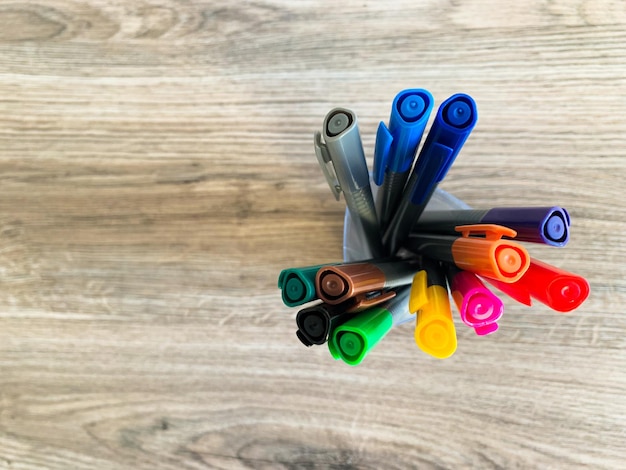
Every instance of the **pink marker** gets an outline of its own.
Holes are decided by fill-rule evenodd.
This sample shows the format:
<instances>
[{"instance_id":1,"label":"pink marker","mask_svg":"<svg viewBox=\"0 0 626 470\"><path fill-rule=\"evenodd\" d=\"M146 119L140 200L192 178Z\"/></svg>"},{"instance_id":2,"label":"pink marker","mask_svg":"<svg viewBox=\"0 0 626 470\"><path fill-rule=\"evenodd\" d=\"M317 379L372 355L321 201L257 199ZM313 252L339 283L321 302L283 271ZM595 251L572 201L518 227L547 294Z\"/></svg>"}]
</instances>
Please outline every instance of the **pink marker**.
<instances>
[{"instance_id":1,"label":"pink marker","mask_svg":"<svg viewBox=\"0 0 626 470\"><path fill-rule=\"evenodd\" d=\"M454 266L447 265L446 274L452 295L463 322L474 329L477 335L483 336L495 332L498 328L497 322L501 317L503 313L503 304L501 300L491 292L475 274L470 272L461 270Z\"/></svg>"}]
</instances>

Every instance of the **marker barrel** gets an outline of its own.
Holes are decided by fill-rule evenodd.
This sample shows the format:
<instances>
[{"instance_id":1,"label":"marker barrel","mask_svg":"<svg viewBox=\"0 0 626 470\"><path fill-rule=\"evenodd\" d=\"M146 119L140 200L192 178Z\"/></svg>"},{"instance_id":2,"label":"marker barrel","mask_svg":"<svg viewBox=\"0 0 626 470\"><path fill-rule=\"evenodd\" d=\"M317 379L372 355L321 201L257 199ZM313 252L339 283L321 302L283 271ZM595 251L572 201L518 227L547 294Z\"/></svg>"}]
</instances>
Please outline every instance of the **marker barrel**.
<instances>
[{"instance_id":1,"label":"marker barrel","mask_svg":"<svg viewBox=\"0 0 626 470\"><path fill-rule=\"evenodd\" d=\"M397 94L393 101L388 127L381 121L377 132L374 156L374 183L383 188L378 193L376 204L382 230L388 224L399 202L420 142L433 107L433 96L425 89L408 89Z\"/></svg>"},{"instance_id":2,"label":"marker barrel","mask_svg":"<svg viewBox=\"0 0 626 470\"><path fill-rule=\"evenodd\" d=\"M282 299L285 305L289 307L294 307L318 299L315 287L315 277L320 268L330 264L323 264L313 266L292 268L282 270L278 279L278 286L282 291Z\"/></svg>"},{"instance_id":3,"label":"marker barrel","mask_svg":"<svg viewBox=\"0 0 626 470\"><path fill-rule=\"evenodd\" d=\"M435 263L429 260L425 260L424 267L426 274L426 282L423 282L423 277L419 274L415 276L416 283L420 277L422 286L413 285L411 289L410 310L417 314L414 334L416 343L421 350L434 357L442 359L449 357L456 351L457 344L456 331L453 323L445 277L440 267ZM417 304L413 302L414 298L423 299Z\"/></svg>"},{"instance_id":4,"label":"marker barrel","mask_svg":"<svg viewBox=\"0 0 626 470\"><path fill-rule=\"evenodd\" d=\"M332 330L328 344L329 350L334 359L341 359L349 365L358 365L365 357L382 339L391 329L395 325L411 320L412 316L408 310L408 303L409 287L399 289L397 296L382 307L374 307L359 313Z\"/></svg>"},{"instance_id":5,"label":"marker barrel","mask_svg":"<svg viewBox=\"0 0 626 470\"><path fill-rule=\"evenodd\" d=\"M420 217L435 190L437 185L446 175L477 122L477 110L475 102L470 96L463 94L456 94L444 101L438 110L433 123L415 163L399 205L383 235L382 243L384 252L393 255L404 243L408 237L414 224Z\"/></svg>"},{"instance_id":6,"label":"marker barrel","mask_svg":"<svg viewBox=\"0 0 626 470\"><path fill-rule=\"evenodd\" d=\"M412 229L416 232L427 231L433 233L454 234L456 225L482 224L496 224L508 227L518 232L515 241L521 241L546 244L554 246L565 246L569 240L570 217L566 209L556 206L550 207L501 207L490 209L478 210L472 209L468 210L434 211L424 213Z\"/></svg>"},{"instance_id":7,"label":"marker barrel","mask_svg":"<svg viewBox=\"0 0 626 470\"><path fill-rule=\"evenodd\" d=\"M328 340L328 336L332 326L338 324L341 318L348 319L352 315L345 311L342 305L333 306L323 303L322 303L300 310L296 316L296 323L298 327L297 335L301 342L307 346L324 344Z\"/></svg>"},{"instance_id":8,"label":"marker barrel","mask_svg":"<svg viewBox=\"0 0 626 470\"><path fill-rule=\"evenodd\" d=\"M504 284L496 280L486 279L503 292L520 302L530 306L532 298L559 312L569 312L579 307L588 297L590 290L588 282L583 277L548 264L533 258L527 271L521 279L512 284Z\"/></svg>"},{"instance_id":9,"label":"marker barrel","mask_svg":"<svg viewBox=\"0 0 626 470\"><path fill-rule=\"evenodd\" d=\"M483 276L498 279L504 282L514 282L522 277L528 267L530 258L526 250L519 244L504 240L490 240L474 237L456 237L444 235L426 234L412 234L405 246L412 251L437 260L456 265L460 269L467 270Z\"/></svg>"},{"instance_id":10,"label":"marker barrel","mask_svg":"<svg viewBox=\"0 0 626 470\"><path fill-rule=\"evenodd\" d=\"M475 274L468 271L463 271L449 264L446 264L446 275L449 284L452 297L457 307L462 321L467 325L475 329L476 334L481 336L492 333L498 329L497 321L500 319L503 313L503 302L489 290Z\"/></svg>"},{"instance_id":11,"label":"marker barrel","mask_svg":"<svg viewBox=\"0 0 626 470\"><path fill-rule=\"evenodd\" d=\"M377 194L376 201L377 213L379 214L381 231L384 231L388 225L402 197L402 193L410 172L397 173L389 171L385 173L382 187Z\"/></svg>"},{"instance_id":12,"label":"marker barrel","mask_svg":"<svg viewBox=\"0 0 626 470\"><path fill-rule=\"evenodd\" d=\"M418 176L419 180L410 193L412 203L424 207L437 184L444 178L473 129L478 119L476 104L470 96L465 94L455 94L442 103L436 115L423 147L417 159L414 171ZM430 163L430 159L434 156L442 161L435 168ZM446 158L441 158L444 154Z\"/></svg>"},{"instance_id":13,"label":"marker barrel","mask_svg":"<svg viewBox=\"0 0 626 470\"><path fill-rule=\"evenodd\" d=\"M335 108L328 113L324 120L323 127L324 142L329 154L340 186L345 198L347 207L353 219L360 222L374 256L379 256L381 252L380 237L380 230L370 185L369 174L359 131L356 114L346 108Z\"/></svg>"},{"instance_id":14,"label":"marker barrel","mask_svg":"<svg viewBox=\"0 0 626 470\"><path fill-rule=\"evenodd\" d=\"M414 262L393 260L385 262L371 263L349 263L331 266L326 266L319 269L316 275L315 282L316 291L319 298L331 305L336 305L358 295L389 288L410 284L413 275L419 267Z\"/></svg>"}]
</instances>

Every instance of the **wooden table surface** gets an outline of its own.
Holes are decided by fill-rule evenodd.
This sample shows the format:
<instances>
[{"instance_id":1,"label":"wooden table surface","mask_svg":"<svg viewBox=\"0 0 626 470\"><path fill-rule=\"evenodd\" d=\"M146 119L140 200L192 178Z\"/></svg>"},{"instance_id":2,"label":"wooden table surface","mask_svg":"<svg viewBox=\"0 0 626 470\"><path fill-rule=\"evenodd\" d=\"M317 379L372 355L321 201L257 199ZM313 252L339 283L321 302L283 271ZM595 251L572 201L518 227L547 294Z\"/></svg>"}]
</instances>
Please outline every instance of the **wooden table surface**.
<instances>
[{"instance_id":1,"label":"wooden table surface","mask_svg":"<svg viewBox=\"0 0 626 470\"><path fill-rule=\"evenodd\" d=\"M626 9L620 0L500 2L487 0L378 2L345 0L341 2L139 0L60 0L25 2L0 1L0 469L178 469L369 468L501 469L624 468L626 457L626 249L623 242L626 229ZM567 208L573 218L571 243L564 249L529 246L532 255L587 277L592 295L578 311L561 315L539 304L530 309L505 299L505 315L496 334L480 338L457 320L458 350L449 360L435 360L416 348L411 324L397 328L356 368L331 359L326 347L305 348L295 337L295 311L283 306L277 286L280 269L341 260L343 202L334 201L317 163L311 139L331 107L342 105L357 111L368 161L371 165L377 122L387 119L396 92L409 87L429 88L438 104L456 91L476 98L480 120L442 186L475 207L557 204Z\"/></svg>"}]
</instances>

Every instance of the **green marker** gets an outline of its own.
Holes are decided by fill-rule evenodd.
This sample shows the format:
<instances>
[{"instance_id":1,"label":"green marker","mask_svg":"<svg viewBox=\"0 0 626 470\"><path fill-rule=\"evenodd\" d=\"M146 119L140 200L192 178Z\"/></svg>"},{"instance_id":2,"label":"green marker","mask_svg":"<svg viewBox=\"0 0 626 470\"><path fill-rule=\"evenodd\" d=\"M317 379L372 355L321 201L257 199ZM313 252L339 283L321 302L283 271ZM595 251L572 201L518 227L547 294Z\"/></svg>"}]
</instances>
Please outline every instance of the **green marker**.
<instances>
[{"instance_id":1,"label":"green marker","mask_svg":"<svg viewBox=\"0 0 626 470\"><path fill-rule=\"evenodd\" d=\"M396 296L381 307L376 306L360 313L339 326L332 331L328 343L330 353L336 359L341 359L349 365L358 365L365 357L395 325L401 324L414 318L409 309L408 303L410 291L410 285L399 289Z\"/></svg>"},{"instance_id":2,"label":"green marker","mask_svg":"<svg viewBox=\"0 0 626 470\"><path fill-rule=\"evenodd\" d=\"M329 263L320 265L304 267L284 269L280 274L278 278L278 288L282 289L282 299L285 305L289 307L293 307L298 306L318 298L315 289L315 277L317 272L321 267L335 265L339 263Z\"/></svg>"}]
</instances>

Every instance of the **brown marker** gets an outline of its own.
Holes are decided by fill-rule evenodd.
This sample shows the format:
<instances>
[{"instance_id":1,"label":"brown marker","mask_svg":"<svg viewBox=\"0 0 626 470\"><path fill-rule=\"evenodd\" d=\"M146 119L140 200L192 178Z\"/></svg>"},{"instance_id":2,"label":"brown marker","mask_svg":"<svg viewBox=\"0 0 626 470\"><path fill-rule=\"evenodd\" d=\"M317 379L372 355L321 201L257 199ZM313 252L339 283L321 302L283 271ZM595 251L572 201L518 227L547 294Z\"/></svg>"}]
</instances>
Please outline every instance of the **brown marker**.
<instances>
[{"instance_id":1,"label":"brown marker","mask_svg":"<svg viewBox=\"0 0 626 470\"><path fill-rule=\"evenodd\" d=\"M419 270L419 266L413 262L396 260L381 262L367 262L349 263L331 266L326 266L319 269L316 275L315 286L319 298L325 302L332 305L338 304L359 295L412 283L412 276Z\"/></svg>"}]
</instances>

